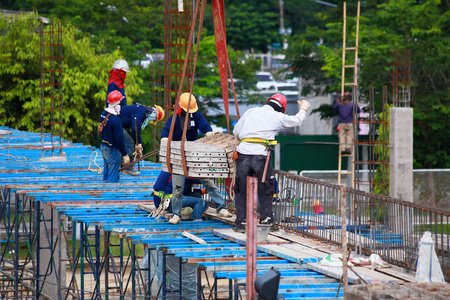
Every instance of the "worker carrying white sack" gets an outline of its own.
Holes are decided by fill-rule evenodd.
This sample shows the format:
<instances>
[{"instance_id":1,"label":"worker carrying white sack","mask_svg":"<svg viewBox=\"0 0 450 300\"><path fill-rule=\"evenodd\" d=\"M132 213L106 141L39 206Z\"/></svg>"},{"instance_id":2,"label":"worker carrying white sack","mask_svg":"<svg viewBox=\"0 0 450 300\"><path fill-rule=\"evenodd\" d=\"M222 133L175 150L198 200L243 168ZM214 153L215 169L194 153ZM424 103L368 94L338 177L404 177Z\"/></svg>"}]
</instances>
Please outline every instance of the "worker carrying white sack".
<instances>
[{"instance_id":1,"label":"worker carrying white sack","mask_svg":"<svg viewBox=\"0 0 450 300\"><path fill-rule=\"evenodd\" d=\"M269 151L273 150L268 146L276 144L275 137L280 129L287 128L297 127L301 125L306 116L306 112L311 105L305 100L297 101L300 106L299 112L293 116L285 115L287 100L282 94L275 94L269 97L267 103L261 107L253 108L245 112L234 127L233 134L241 141L237 148L236 169L235 188L234 186L236 212L235 231L244 233L245 229L244 225L246 213L247 177L253 176L258 178L259 213L261 224L273 224L273 219L272 204L275 181L273 170L270 163L266 164L270 157Z\"/></svg>"}]
</instances>

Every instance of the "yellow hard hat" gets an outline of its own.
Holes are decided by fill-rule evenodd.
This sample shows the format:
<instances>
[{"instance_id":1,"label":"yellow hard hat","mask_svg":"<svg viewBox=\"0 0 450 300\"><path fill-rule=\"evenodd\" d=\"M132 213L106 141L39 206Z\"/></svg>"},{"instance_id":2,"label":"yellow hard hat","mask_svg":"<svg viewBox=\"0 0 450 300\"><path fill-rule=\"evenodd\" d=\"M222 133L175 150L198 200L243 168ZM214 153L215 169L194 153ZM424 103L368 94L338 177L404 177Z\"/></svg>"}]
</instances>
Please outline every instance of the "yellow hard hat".
<instances>
[{"instance_id":1,"label":"yellow hard hat","mask_svg":"<svg viewBox=\"0 0 450 300\"><path fill-rule=\"evenodd\" d=\"M160 122L164 117L165 114L163 108L160 106L156 105L154 106L156 110L156 120L152 123L156 124L159 120Z\"/></svg>"},{"instance_id":2,"label":"yellow hard hat","mask_svg":"<svg viewBox=\"0 0 450 300\"><path fill-rule=\"evenodd\" d=\"M190 93L183 93L180 97L180 107L182 107L186 112L188 106ZM198 109L198 108L195 96L193 95L191 95L190 103L189 108L189 113L193 113L197 111Z\"/></svg>"}]
</instances>

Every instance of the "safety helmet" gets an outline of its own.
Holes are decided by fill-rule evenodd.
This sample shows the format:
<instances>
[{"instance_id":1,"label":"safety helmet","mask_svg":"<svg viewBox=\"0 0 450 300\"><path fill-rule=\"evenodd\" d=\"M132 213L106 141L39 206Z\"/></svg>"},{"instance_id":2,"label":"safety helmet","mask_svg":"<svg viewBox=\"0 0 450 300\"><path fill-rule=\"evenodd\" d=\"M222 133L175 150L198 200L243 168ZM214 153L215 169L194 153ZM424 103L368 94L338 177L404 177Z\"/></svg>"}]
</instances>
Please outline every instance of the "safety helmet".
<instances>
[{"instance_id":1,"label":"safety helmet","mask_svg":"<svg viewBox=\"0 0 450 300\"><path fill-rule=\"evenodd\" d=\"M287 102L287 101L284 95L280 94L275 94L268 98L267 102L271 102L271 100L276 100L274 101L279 103L276 103L281 105L283 109L283 113L285 113Z\"/></svg>"},{"instance_id":2,"label":"safety helmet","mask_svg":"<svg viewBox=\"0 0 450 300\"><path fill-rule=\"evenodd\" d=\"M117 60L116 60L113 65L113 69L115 69L122 70L126 72L130 72L128 64L125 60L121 59Z\"/></svg>"},{"instance_id":3,"label":"safety helmet","mask_svg":"<svg viewBox=\"0 0 450 300\"><path fill-rule=\"evenodd\" d=\"M156 111L156 120L153 122L155 123L162 120L163 119L165 114L164 115L164 111L162 107L157 105L154 106L154 107Z\"/></svg>"},{"instance_id":4,"label":"safety helmet","mask_svg":"<svg viewBox=\"0 0 450 300\"><path fill-rule=\"evenodd\" d=\"M183 93L180 97L180 106L186 111L187 111L189 100L190 93ZM198 108L195 96L193 95L191 95L189 110L189 113L193 113L197 111L198 109Z\"/></svg>"},{"instance_id":5,"label":"safety helmet","mask_svg":"<svg viewBox=\"0 0 450 300\"><path fill-rule=\"evenodd\" d=\"M108 94L107 102L111 104L118 102L125 98L118 90L114 90Z\"/></svg>"}]
</instances>

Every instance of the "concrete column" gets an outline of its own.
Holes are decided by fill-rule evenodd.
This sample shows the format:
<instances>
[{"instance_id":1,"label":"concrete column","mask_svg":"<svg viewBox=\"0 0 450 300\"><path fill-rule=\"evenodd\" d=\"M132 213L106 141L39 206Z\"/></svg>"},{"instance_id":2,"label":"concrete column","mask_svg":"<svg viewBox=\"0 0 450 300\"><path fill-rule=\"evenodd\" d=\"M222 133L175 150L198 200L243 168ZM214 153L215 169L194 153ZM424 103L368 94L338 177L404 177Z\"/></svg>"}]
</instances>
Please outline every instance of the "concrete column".
<instances>
[{"instance_id":1,"label":"concrete column","mask_svg":"<svg viewBox=\"0 0 450 300\"><path fill-rule=\"evenodd\" d=\"M413 108L390 108L390 123L389 136L390 144L390 196L396 198L407 201L413 202Z\"/></svg>"},{"instance_id":2,"label":"concrete column","mask_svg":"<svg viewBox=\"0 0 450 300\"><path fill-rule=\"evenodd\" d=\"M52 207L41 203L41 208L43 216L41 216L40 231L39 240L40 238L40 258L39 262L40 274L40 284L42 288L42 292L50 297L50 299L58 299L60 298L58 294L64 295L66 292L58 287L62 286L66 286L66 268L65 261L67 256L65 239L63 238L62 229L58 221L64 222L64 220L58 220L58 212L52 209ZM45 280L44 285L42 280ZM45 217L45 223L43 220Z\"/></svg>"}]
</instances>

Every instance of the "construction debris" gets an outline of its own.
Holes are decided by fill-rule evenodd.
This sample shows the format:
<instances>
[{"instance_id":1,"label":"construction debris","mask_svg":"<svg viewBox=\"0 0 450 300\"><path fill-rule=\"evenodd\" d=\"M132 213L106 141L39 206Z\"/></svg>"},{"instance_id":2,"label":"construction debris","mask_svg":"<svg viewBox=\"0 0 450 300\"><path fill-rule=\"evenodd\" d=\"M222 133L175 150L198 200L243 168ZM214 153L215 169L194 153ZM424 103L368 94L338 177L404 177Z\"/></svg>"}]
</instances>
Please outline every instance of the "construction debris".
<instances>
[{"instance_id":1,"label":"construction debris","mask_svg":"<svg viewBox=\"0 0 450 300\"><path fill-rule=\"evenodd\" d=\"M227 178L232 177L232 173L234 166L234 162L231 157L234 150L240 141L234 136L222 133L216 133L213 135L202 138L194 142L190 141L186 141L184 145L184 149L189 177L200 178ZM184 175L182 162L181 149L181 141L171 141L170 161L172 170L172 174ZM167 152L167 147L163 144L160 149L160 158L164 171L168 171L166 162Z\"/></svg>"}]
</instances>

